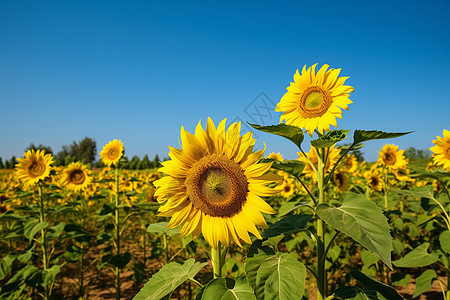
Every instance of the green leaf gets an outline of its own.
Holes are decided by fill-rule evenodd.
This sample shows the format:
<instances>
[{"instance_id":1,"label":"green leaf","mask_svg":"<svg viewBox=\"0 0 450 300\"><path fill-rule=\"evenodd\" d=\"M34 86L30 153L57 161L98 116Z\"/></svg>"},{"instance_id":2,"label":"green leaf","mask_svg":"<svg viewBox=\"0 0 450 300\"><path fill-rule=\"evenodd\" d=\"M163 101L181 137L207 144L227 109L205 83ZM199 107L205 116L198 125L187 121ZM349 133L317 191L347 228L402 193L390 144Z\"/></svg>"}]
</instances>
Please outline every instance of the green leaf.
<instances>
[{"instance_id":1,"label":"green leaf","mask_svg":"<svg viewBox=\"0 0 450 300\"><path fill-rule=\"evenodd\" d=\"M368 141L372 140L381 139L386 139L399 137L408 134L412 132L412 131L408 132L398 133L387 133L382 131L374 130L367 131L365 130L355 130L353 137L354 140L353 143L355 145Z\"/></svg>"},{"instance_id":2,"label":"green leaf","mask_svg":"<svg viewBox=\"0 0 450 300\"><path fill-rule=\"evenodd\" d=\"M268 126L263 126L249 123L252 127L256 129L264 132L273 134L281 136L291 141L295 144L300 148L302 142L304 138L304 135L302 129L298 127L291 125L289 125L282 123L276 125Z\"/></svg>"},{"instance_id":3,"label":"green leaf","mask_svg":"<svg viewBox=\"0 0 450 300\"><path fill-rule=\"evenodd\" d=\"M351 237L367 249L375 253L384 261L387 266L392 269L391 259L392 243L389 226L386 218L379 207L373 202L367 199L364 195L349 193L344 196L342 207L333 208L326 204L317 205L316 212L320 218L335 229L340 231Z\"/></svg>"},{"instance_id":4,"label":"green leaf","mask_svg":"<svg viewBox=\"0 0 450 300\"><path fill-rule=\"evenodd\" d=\"M349 286L344 286L336 289L334 294L338 297L342 299L349 300L369 300L369 298L364 292L364 291L357 287Z\"/></svg>"},{"instance_id":5,"label":"green leaf","mask_svg":"<svg viewBox=\"0 0 450 300\"><path fill-rule=\"evenodd\" d=\"M65 223L59 222L59 223L49 228L47 232L47 239L49 240L53 240L59 237L64 230L65 226Z\"/></svg>"},{"instance_id":6,"label":"green leaf","mask_svg":"<svg viewBox=\"0 0 450 300\"><path fill-rule=\"evenodd\" d=\"M441 248L445 253L450 254L450 231L447 230L447 231L442 232L439 237L440 244Z\"/></svg>"},{"instance_id":7,"label":"green leaf","mask_svg":"<svg viewBox=\"0 0 450 300\"><path fill-rule=\"evenodd\" d=\"M11 269L13 263L16 257L16 255L15 255L11 253L8 254L0 260L0 280L1 280L7 276Z\"/></svg>"},{"instance_id":8,"label":"green leaf","mask_svg":"<svg viewBox=\"0 0 450 300\"><path fill-rule=\"evenodd\" d=\"M275 256L271 256L263 261L257 273L257 287L263 286L263 295L261 292L261 288L257 288L256 295L261 299L278 299L282 300L295 299L301 299L303 296L305 288L306 270L305 265L287 253L279 253Z\"/></svg>"},{"instance_id":9,"label":"green leaf","mask_svg":"<svg viewBox=\"0 0 450 300\"><path fill-rule=\"evenodd\" d=\"M411 275L406 273L400 273L399 272L391 274L391 281L392 285L399 286L405 286L409 284L411 277Z\"/></svg>"},{"instance_id":10,"label":"green leaf","mask_svg":"<svg viewBox=\"0 0 450 300\"><path fill-rule=\"evenodd\" d=\"M416 286L415 290L413 294L413 298L414 298L427 291L431 288L433 281L437 279L437 275L435 271L431 269L428 269L419 276L416 280Z\"/></svg>"},{"instance_id":11,"label":"green leaf","mask_svg":"<svg viewBox=\"0 0 450 300\"><path fill-rule=\"evenodd\" d=\"M277 236L282 234L286 235L297 232L305 228L309 219L313 216L312 215L296 214L290 215L269 226L269 228L265 229L263 233L263 237L272 237Z\"/></svg>"},{"instance_id":12,"label":"green leaf","mask_svg":"<svg viewBox=\"0 0 450 300\"><path fill-rule=\"evenodd\" d=\"M379 282L359 271L354 270L349 273L353 277L363 284L364 288L364 292L369 295L376 295L377 292L387 299L392 300L403 300L403 298L397 293L395 289L389 286Z\"/></svg>"},{"instance_id":13,"label":"green leaf","mask_svg":"<svg viewBox=\"0 0 450 300\"><path fill-rule=\"evenodd\" d=\"M208 300L208 299L227 300L256 300L254 293L245 277L240 276L236 278L236 281L230 278L217 278L208 283L203 291L201 299Z\"/></svg>"},{"instance_id":14,"label":"green leaf","mask_svg":"<svg viewBox=\"0 0 450 300\"><path fill-rule=\"evenodd\" d=\"M122 269L128 264L131 259L131 254L128 252L124 253L122 253L115 255L106 255L102 258L102 262L107 262L120 269Z\"/></svg>"},{"instance_id":15,"label":"green leaf","mask_svg":"<svg viewBox=\"0 0 450 300\"><path fill-rule=\"evenodd\" d=\"M351 130L345 130L341 129L343 130L333 130L322 136L317 139L311 141L311 145L315 147L316 148L328 148L332 146L338 142L343 140L347 138L347 136L350 131Z\"/></svg>"},{"instance_id":16,"label":"green leaf","mask_svg":"<svg viewBox=\"0 0 450 300\"><path fill-rule=\"evenodd\" d=\"M392 262L396 267L403 267L407 268L414 267L422 267L430 265L438 261L439 257L433 253L429 254L427 251L430 245L427 241L417 247L400 259Z\"/></svg>"},{"instance_id":17,"label":"green leaf","mask_svg":"<svg viewBox=\"0 0 450 300\"><path fill-rule=\"evenodd\" d=\"M179 227L175 228L167 228L168 222L160 222L158 223L154 223L150 224L147 228L147 232L152 233L164 233L170 236L175 236L179 235L180 229Z\"/></svg>"},{"instance_id":18,"label":"green leaf","mask_svg":"<svg viewBox=\"0 0 450 300\"><path fill-rule=\"evenodd\" d=\"M183 263L173 262L167 264L156 273L150 279L133 299L136 300L158 300L171 293L186 280L194 277L207 263L201 263L197 262L193 259L189 259Z\"/></svg>"},{"instance_id":19,"label":"green leaf","mask_svg":"<svg viewBox=\"0 0 450 300\"><path fill-rule=\"evenodd\" d=\"M272 168L286 172L297 178L299 178L302 173L305 166L305 163L297 160L287 160L281 161L274 159L269 159L265 158L267 159L262 159L261 162L272 162Z\"/></svg>"},{"instance_id":20,"label":"green leaf","mask_svg":"<svg viewBox=\"0 0 450 300\"><path fill-rule=\"evenodd\" d=\"M37 233L43 229L47 228L49 224L48 222L44 221L45 222L40 222L36 224L25 229L24 234L25 237L30 241L32 240Z\"/></svg>"}]
</instances>

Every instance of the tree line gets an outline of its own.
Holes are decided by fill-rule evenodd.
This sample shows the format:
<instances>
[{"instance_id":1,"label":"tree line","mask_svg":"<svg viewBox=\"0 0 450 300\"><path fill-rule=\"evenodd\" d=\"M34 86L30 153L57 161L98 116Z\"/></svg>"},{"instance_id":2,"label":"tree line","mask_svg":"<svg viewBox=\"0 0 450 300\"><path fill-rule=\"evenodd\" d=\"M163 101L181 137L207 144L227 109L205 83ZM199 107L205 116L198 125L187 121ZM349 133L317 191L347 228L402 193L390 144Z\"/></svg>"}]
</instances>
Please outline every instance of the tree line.
<instances>
[{"instance_id":1,"label":"tree line","mask_svg":"<svg viewBox=\"0 0 450 300\"><path fill-rule=\"evenodd\" d=\"M66 166L73 162L80 161L93 167L104 167L103 163L100 160L96 161L97 151L96 141L92 138L86 137L78 142L74 141L69 145L63 145L61 150L55 154L50 146L45 146L41 144L36 146L33 142L25 149L25 153L29 150L42 150L53 155L54 166ZM125 169L134 170L151 169L160 167L160 157L156 154L152 161L146 153L142 159L136 155L131 158L131 161L125 154L122 159ZM0 169L13 169L17 161L16 155L11 157L11 158L4 161L0 156Z\"/></svg>"}]
</instances>

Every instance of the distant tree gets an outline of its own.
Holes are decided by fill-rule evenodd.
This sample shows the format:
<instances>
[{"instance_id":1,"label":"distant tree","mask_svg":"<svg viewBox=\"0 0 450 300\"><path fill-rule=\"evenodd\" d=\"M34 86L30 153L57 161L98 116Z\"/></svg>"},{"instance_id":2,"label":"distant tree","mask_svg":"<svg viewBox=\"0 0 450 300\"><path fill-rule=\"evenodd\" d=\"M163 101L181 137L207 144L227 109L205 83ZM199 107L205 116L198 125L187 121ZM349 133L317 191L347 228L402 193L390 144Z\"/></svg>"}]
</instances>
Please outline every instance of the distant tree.
<instances>
[{"instance_id":1,"label":"distant tree","mask_svg":"<svg viewBox=\"0 0 450 300\"><path fill-rule=\"evenodd\" d=\"M70 156L70 150L68 146L63 144L61 152L60 150L55 157L55 165L57 166L61 166L65 165L66 157Z\"/></svg>"},{"instance_id":2,"label":"distant tree","mask_svg":"<svg viewBox=\"0 0 450 300\"><path fill-rule=\"evenodd\" d=\"M90 164L94 162L96 154L96 143L94 139L87 137L86 137L78 143L74 141L73 142L70 147L69 151L71 156L74 156L78 161L82 161L85 163L90 163Z\"/></svg>"},{"instance_id":3,"label":"distant tree","mask_svg":"<svg viewBox=\"0 0 450 300\"><path fill-rule=\"evenodd\" d=\"M10 165L10 161L8 160L6 160L5 163L4 168L7 169L11 169Z\"/></svg>"},{"instance_id":4,"label":"distant tree","mask_svg":"<svg viewBox=\"0 0 450 300\"><path fill-rule=\"evenodd\" d=\"M160 165L160 160L158 154L156 154L152 163L152 167L154 168L158 168L162 165Z\"/></svg>"},{"instance_id":5,"label":"distant tree","mask_svg":"<svg viewBox=\"0 0 450 300\"><path fill-rule=\"evenodd\" d=\"M3 161L1 157L0 158L0 169L3 169L4 167Z\"/></svg>"},{"instance_id":6,"label":"distant tree","mask_svg":"<svg viewBox=\"0 0 450 300\"><path fill-rule=\"evenodd\" d=\"M77 160L77 158L75 156L69 155L65 157L64 162L64 166L66 166L73 162L76 162Z\"/></svg>"},{"instance_id":7,"label":"distant tree","mask_svg":"<svg viewBox=\"0 0 450 300\"><path fill-rule=\"evenodd\" d=\"M53 154L52 148L49 146L45 146L41 144L40 144L37 146L34 145L34 143L31 143L25 150L26 153L29 150L44 150L45 152L45 154Z\"/></svg>"},{"instance_id":8,"label":"distant tree","mask_svg":"<svg viewBox=\"0 0 450 300\"><path fill-rule=\"evenodd\" d=\"M431 157L432 153L430 150L426 149L417 149L413 147L409 147L409 148L405 150L404 155L406 158L413 159L428 159Z\"/></svg>"},{"instance_id":9,"label":"distant tree","mask_svg":"<svg viewBox=\"0 0 450 300\"><path fill-rule=\"evenodd\" d=\"M140 160L138 156L136 155L134 155L131 160L129 164L129 169L133 170L137 170L139 166Z\"/></svg>"},{"instance_id":10,"label":"distant tree","mask_svg":"<svg viewBox=\"0 0 450 300\"><path fill-rule=\"evenodd\" d=\"M359 150L361 149L358 149L350 151L350 154L353 154L356 158L357 162L363 162L364 160L363 153ZM346 143L348 144L343 144L342 147L351 146L351 144L350 144Z\"/></svg>"},{"instance_id":11,"label":"distant tree","mask_svg":"<svg viewBox=\"0 0 450 300\"><path fill-rule=\"evenodd\" d=\"M148 155L146 154L141 161L141 168L144 169L150 169L152 164L149 159Z\"/></svg>"},{"instance_id":12,"label":"distant tree","mask_svg":"<svg viewBox=\"0 0 450 300\"><path fill-rule=\"evenodd\" d=\"M15 167L15 166L18 162L16 158L16 156L12 156L10 160L10 163L11 169Z\"/></svg>"}]
</instances>

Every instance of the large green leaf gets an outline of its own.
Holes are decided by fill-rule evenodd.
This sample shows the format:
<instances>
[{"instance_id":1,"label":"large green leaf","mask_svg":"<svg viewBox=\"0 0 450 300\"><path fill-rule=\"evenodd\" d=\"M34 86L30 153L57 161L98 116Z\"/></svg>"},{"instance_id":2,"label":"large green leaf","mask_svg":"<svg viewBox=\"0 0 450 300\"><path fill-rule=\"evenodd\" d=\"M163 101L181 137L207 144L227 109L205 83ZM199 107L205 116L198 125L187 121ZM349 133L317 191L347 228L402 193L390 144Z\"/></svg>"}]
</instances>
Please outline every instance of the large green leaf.
<instances>
[{"instance_id":1,"label":"large green leaf","mask_svg":"<svg viewBox=\"0 0 450 300\"><path fill-rule=\"evenodd\" d=\"M10 272L14 259L15 261L16 255L15 255L11 253L8 254L0 260L0 280L1 280L6 277L6 275Z\"/></svg>"},{"instance_id":2,"label":"large green leaf","mask_svg":"<svg viewBox=\"0 0 450 300\"><path fill-rule=\"evenodd\" d=\"M302 173L305 166L305 163L297 160L287 160L281 161L274 159L262 159L261 162L272 162L272 168L286 172L292 175L297 178L299 178Z\"/></svg>"},{"instance_id":3,"label":"large green leaf","mask_svg":"<svg viewBox=\"0 0 450 300\"><path fill-rule=\"evenodd\" d=\"M439 239L441 248L445 253L450 254L450 230L449 232L448 230L441 233Z\"/></svg>"},{"instance_id":4,"label":"large green leaf","mask_svg":"<svg viewBox=\"0 0 450 300\"><path fill-rule=\"evenodd\" d=\"M364 291L357 287L351 286L341 286L336 289L334 295L335 295L341 299L350 300L370 300L368 296L364 293Z\"/></svg>"},{"instance_id":5,"label":"large green leaf","mask_svg":"<svg viewBox=\"0 0 450 300\"><path fill-rule=\"evenodd\" d=\"M408 285L411 279L411 275L406 273L397 273L399 272L391 274L391 281L392 285L399 286L404 286Z\"/></svg>"},{"instance_id":6,"label":"large green leaf","mask_svg":"<svg viewBox=\"0 0 450 300\"><path fill-rule=\"evenodd\" d=\"M298 214L296 215L290 215L269 226L269 228L265 229L263 233L263 237L272 237L277 236L283 234L285 235L297 232L305 228L309 219L313 216L311 215Z\"/></svg>"},{"instance_id":7,"label":"large green leaf","mask_svg":"<svg viewBox=\"0 0 450 300\"><path fill-rule=\"evenodd\" d=\"M433 281L437 279L437 275L435 271L431 269L428 269L419 276L416 280L416 286L415 290L413 294L413 298L415 298L421 294L425 292L431 288Z\"/></svg>"},{"instance_id":8,"label":"large green leaf","mask_svg":"<svg viewBox=\"0 0 450 300\"><path fill-rule=\"evenodd\" d=\"M150 279L133 299L138 300L158 300L171 293L180 285L185 281L195 276L207 263L195 262L195 259L189 259L183 263L173 262L166 265L150 278Z\"/></svg>"},{"instance_id":9,"label":"large green leaf","mask_svg":"<svg viewBox=\"0 0 450 300\"><path fill-rule=\"evenodd\" d=\"M375 297L378 292L384 297L389 300L403 300L403 298L397 293L395 289L389 286L377 281L361 272L354 270L350 272L351 276L361 282L364 287L364 292L369 295L374 295Z\"/></svg>"},{"instance_id":10,"label":"large green leaf","mask_svg":"<svg viewBox=\"0 0 450 300\"><path fill-rule=\"evenodd\" d=\"M338 129L331 131L317 139L311 141L311 145L315 147L316 148L321 148L330 147L337 143L338 142L343 140L347 138L347 136L350 131L351 130L336 130Z\"/></svg>"},{"instance_id":11,"label":"large green leaf","mask_svg":"<svg viewBox=\"0 0 450 300\"><path fill-rule=\"evenodd\" d=\"M288 139L294 143L300 148L302 142L304 138L304 135L302 129L298 127L291 125L289 125L282 123L275 125L267 126L263 126L249 123L252 127L256 129L264 132L273 134L281 136L287 139Z\"/></svg>"},{"instance_id":12,"label":"large green leaf","mask_svg":"<svg viewBox=\"0 0 450 300\"><path fill-rule=\"evenodd\" d=\"M366 248L376 254L392 269L391 259L392 243L389 226L386 218L379 207L373 202L367 199L364 195L351 193L347 193L344 197L342 206L334 208L326 204L321 204L317 206L316 211L319 217L335 229L345 233Z\"/></svg>"},{"instance_id":13,"label":"large green leaf","mask_svg":"<svg viewBox=\"0 0 450 300\"><path fill-rule=\"evenodd\" d=\"M236 278L236 281L230 278L219 278L215 279L208 283L202 293L202 297L199 299L207 300L211 299L224 300L256 300L256 298L251 287L245 277L241 276Z\"/></svg>"},{"instance_id":14,"label":"large green leaf","mask_svg":"<svg viewBox=\"0 0 450 300\"><path fill-rule=\"evenodd\" d=\"M353 137L354 140L353 143L355 145L368 141L372 140L381 139L386 139L399 137L408 134L412 132L412 131L408 132L398 133L387 133L382 131L374 130L367 131L365 130L355 130Z\"/></svg>"},{"instance_id":15,"label":"large green leaf","mask_svg":"<svg viewBox=\"0 0 450 300\"><path fill-rule=\"evenodd\" d=\"M439 259L438 255L433 253L429 254L427 251L430 245L427 241L417 247L400 259L392 262L396 267L403 267L407 268L416 267L422 267L430 265L434 263Z\"/></svg>"},{"instance_id":16,"label":"large green leaf","mask_svg":"<svg viewBox=\"0 0 450 300\"><path fill-rule=\"evenodd\" d=\"M37 233L43 229L47 228L49 224L49 223L45 221L43 222L39 222L35 224L32 226L26 227L24 231L24 236L30 240L28 241L31 241Z\"/></svg>"}]
</instances>

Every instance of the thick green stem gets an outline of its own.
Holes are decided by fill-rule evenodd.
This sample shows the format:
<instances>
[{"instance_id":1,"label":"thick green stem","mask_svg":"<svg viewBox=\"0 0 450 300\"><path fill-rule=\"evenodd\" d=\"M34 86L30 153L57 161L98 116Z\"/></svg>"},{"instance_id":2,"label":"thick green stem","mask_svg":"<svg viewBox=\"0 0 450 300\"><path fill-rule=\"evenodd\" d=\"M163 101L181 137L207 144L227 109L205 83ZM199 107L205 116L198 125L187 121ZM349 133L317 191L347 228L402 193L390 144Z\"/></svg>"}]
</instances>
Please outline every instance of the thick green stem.
<instances>
[{"instance_id":1,"label":"thick green stem","mask_svg":"<svg viewBox=\"0 0 450 300\"><path fill-rule=\"evenodd\" d=\"M327 296L327 274L325 266L326 255L325 250L325 224L321 218L317 218L317 259L318 265L317 269L318 271L317 294L317 300L324 300ZM322 159L323 159L325 155L319 155L324 153L319 149L317 175L319 197L318 202L319 205L325 203L324 190L324 173L325 165Z\"/></svg>"},{"instance_id":2,"label":"thick green stem","mask_svg":"<svg viewBox=\"0 0 450 300\"><path fill-rule=\"evenodd\" d=\"M385 166L384 171L384 202L384 206L387 211L388 208L388 176L387 169Z\"/></svg>"},{"instance_id":3,"label":"thick green stem","mask_svg":"<svg viewBox=\"0 0 450 300\"><path fill-rule=\"evenodd\" d=\"M211 248L211 261L213 268L213 270L214 278L218 278L223 277L222 274L222 266L221 251L221 247L220 242L217 249L213 248Z\"/></svg>"},{"instance_id":4,"label":"thick green stem","mask_svg":"<svg viewBox=\"0 0 450 300\"><path fill-rule=\"evenodd\" d=\"M80 269L80 280L79 295L83 300L84 298L84 246L83 242L81 242L81 246ZM84 229L85 223L84 225L85 217L85 213L84 198L82 192L80 194L80 199L81 203L80 208L80 218L81 216L80 223L82 228Z\"/></svg>"},{"instance_id":5,"label":"thick green stem","mask_svg":"<svg viewBox=\"0 0 450 300\"><path fill-rule=\"evenodd\" d=\"M115 220L116 238L115 236L116 241L115 246L116 244L116 255L120 256L120 231L119 198L119 169L117 165L115 168L115 183L116 187L115 200ZM120 281L120 271L119 267L115 267L115 274L116 296L116 300L120 300L121 296Z\"/></svg>"},{"instance_id":6,"label":"thick green stem","mask_svg":"<svg viewBox=\"0 0 450 300\"><path fill-rule=\"evenodd\" d=\"M165 233L163 235L163 242L164 254L165 264L167 264L169 260L169 255L168 246L167 237Z\"/></svg>"}]
</instances>

